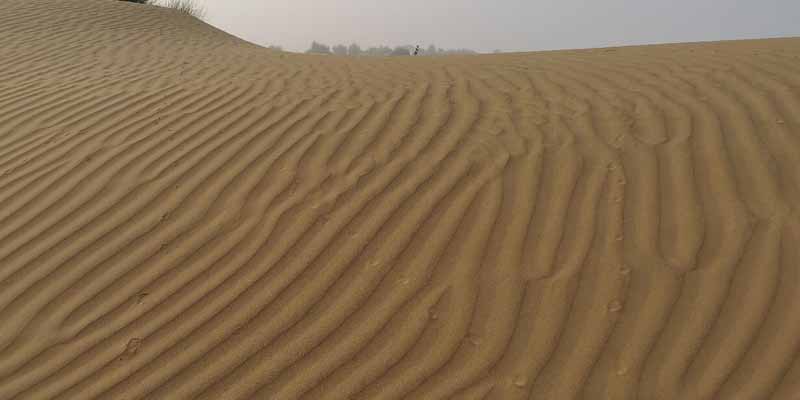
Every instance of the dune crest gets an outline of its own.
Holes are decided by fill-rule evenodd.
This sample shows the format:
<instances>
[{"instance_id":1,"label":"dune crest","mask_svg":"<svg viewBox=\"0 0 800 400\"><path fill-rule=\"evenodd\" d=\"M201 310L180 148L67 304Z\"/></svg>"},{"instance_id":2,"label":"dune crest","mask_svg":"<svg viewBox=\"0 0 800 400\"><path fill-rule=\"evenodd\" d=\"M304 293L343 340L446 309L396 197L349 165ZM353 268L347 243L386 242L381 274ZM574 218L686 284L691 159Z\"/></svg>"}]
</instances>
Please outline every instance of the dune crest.
<instances>
[{"instance_id":1,"label":"dune crest","mask_svg":"<svg viewBox=\"0 0 800 400\"><path fill-rule=\"evenodd\" d=\"M281 53L263 49L172 10L107 0L6 0L0 3L0 399L452 399L797 399L800 394L800 222L800 39L779 39L474 56L357 59Z\"/></svg>"}]
</instances>

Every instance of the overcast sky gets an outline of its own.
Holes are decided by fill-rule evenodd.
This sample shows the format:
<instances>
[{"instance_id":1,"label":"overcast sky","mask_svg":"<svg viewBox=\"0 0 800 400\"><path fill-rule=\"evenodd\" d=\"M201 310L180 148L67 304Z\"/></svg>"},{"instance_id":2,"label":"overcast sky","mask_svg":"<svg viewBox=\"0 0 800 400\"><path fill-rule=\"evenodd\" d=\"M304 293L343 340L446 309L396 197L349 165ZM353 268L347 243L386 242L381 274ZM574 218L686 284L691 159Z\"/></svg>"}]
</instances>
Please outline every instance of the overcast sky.
<instances>
[{"instance_id":1,"label":"overcast sky","mask_svg":"<svg viewBox=\"0 0 800 400\"><path fill-rule=\"evenodd\" d=\"M207 22L244 39L262 45L278 44L291 51L305 51L313 39L328 44L358 42L361 46L419 44L425 46L431 43L444 48L469 48L484 52L495 50L516 51L580 48L637 44L790 36L800 36L800 0L479 0L197 0L205 5Z\"/></svg>"}]
</instances>

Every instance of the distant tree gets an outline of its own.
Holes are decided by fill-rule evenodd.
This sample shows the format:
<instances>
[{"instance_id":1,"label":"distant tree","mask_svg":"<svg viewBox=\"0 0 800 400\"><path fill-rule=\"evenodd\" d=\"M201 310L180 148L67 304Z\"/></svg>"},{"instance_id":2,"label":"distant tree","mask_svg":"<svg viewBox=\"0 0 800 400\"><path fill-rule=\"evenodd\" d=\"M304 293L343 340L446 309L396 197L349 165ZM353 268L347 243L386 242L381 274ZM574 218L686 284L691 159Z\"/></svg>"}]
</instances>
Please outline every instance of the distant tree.
<instances>
[{"instance_id":1,"label":"distant tree","mask_svg":"<svg viewBox=\"0 0 800 400\"><path fill-rule=\"evenodd\" d=\"M348 55L348 48L347 46L342 44L338 44L338 45L333 46L332 50L334 54L344 56Z\"/></svg>"},{"instance_id":2,"label":"distant tree","mask_svg":"<svg viewBox=\"0 0 800 400\"><path fill-rule=\"evenodd\" d=\"M408 56L411 54L409 50L406 46L397 46L391 53L392 56Z\"/></svg>"},{"instance_id":3,"label":"distant tree","mask_svg":"<svg viewBox=\"0 0 800 400\"><path fill-rule=\"evenodd\" d=\"M464 48L450 49L444 49L440 48L436 51L438 55L468 55L477 54L477 52L473 50Z\"/></svg>"},{"instance_id":4,"label":"distant tree","mask_svg":"<svg viewBox=\"0 0 800 400\"><path fill-rule=\"evenodd\" d=\"M397 46L393 48L383 45L370 47L363 49L356 43L352 43L347 49L347 55L354 56L407 56L413 54L418 47L415 45L407 45ZM443 49L431 44L426 49L420 48L417 55L423 55L432 56L436 55L477 54L475 51L463 48L459 49ZM312 43L312 49L308 50L309 53L315 52L326 53L330 53L332 49L324 50L328 47L315 42L316 45ZM332 51L336 54L344 54L341 44L333 47Z\"/></svg>"},{"instance_id":5,"label":"distant tree","mask_svg":"<svg viewBox=\"0 0 800 400\"><path fill-rule=\"evenodd\" d=\"M391 55L392 51L390 47L381 45L383 46L373 47L371 47L366 50L366 54L372 56L386 56Z\"/></svg>"},{"instance_id":6,"label":"distant tree","mask_svg":"<svg viewBox=\"0 0 800 400\"><path fill-rule=\"evenodd\" d=\"M452 50L453 53L451 54L457 54L472 55L477 54L479 53L475 51L470 49L464 48L459 48L461 49L456 49Z\"/></svg>"},{"instance_id":7,"label":"distant tree","mask_svg":"<svg viewBox=\"0 0 800 400\"><path fill-rule=\"evenodd\" d=\"M348 55L353 56L359 56L362 54L362 50L360 46L356 43L352 43L348 48Z\"/></svg>"},{"instance_id":8,"label":"distant tree","mask_svg":"<svg viewBox=\"0 0 800 400\"><path fill-rule=\"evenodd\" d=\"M331 50L329 46L324 44L313 41L310 49L306 51L306 53L327 54L331 54Z\"/></svg>"}]
</instances>

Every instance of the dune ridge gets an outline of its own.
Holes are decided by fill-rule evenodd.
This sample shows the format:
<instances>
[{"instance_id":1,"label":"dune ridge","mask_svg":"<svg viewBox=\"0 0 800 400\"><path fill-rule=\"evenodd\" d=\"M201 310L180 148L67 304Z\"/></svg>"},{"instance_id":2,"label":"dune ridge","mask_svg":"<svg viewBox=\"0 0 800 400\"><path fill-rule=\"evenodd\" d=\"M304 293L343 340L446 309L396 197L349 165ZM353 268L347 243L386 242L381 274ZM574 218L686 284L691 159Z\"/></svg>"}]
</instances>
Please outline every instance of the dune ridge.
<instances>
[{"instance_id":1,"label":"dune ridge","mask_svg":"<svg viewBox=\"0 0 800 400\"><path fill-rule=\"evenodd\" d=\"M90 399L796 399L800 398L800 248L800 39L793 38L474 56L357 59L281 53L263 49L172 10L107 0L7 0L0 3L0 399Z\"/></svg>"}]
</instances>

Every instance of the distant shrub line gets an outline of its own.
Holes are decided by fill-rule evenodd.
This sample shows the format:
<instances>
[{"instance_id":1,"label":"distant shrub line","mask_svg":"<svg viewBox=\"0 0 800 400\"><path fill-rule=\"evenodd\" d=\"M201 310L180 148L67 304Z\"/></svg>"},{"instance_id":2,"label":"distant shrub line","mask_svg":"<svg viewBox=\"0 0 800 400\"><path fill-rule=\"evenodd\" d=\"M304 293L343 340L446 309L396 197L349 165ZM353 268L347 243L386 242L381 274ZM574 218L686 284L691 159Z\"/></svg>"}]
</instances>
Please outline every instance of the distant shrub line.
<instances>
[{"instance_id":1,"label":"distant shrub line","mask_svg":"<svg viewBox=\"0 0 800 400\"><path fill-rule=\"evenodd\" d=\"M412 45L397 46L393 48L386 46L369 47L363 50L358 44L354 43L348 46L343 44L331 46L319 42L313 41L310 48L305 52L316 54L333 54L345 56L408 56L414 54L416 46ZM441 49L432 44L425 49L420 48L417 55L435 56L440 55L465 54L477 54L477 52L469 49ZM280 46L269 46L276 48Z\"/></svg>"}]
</instances>

